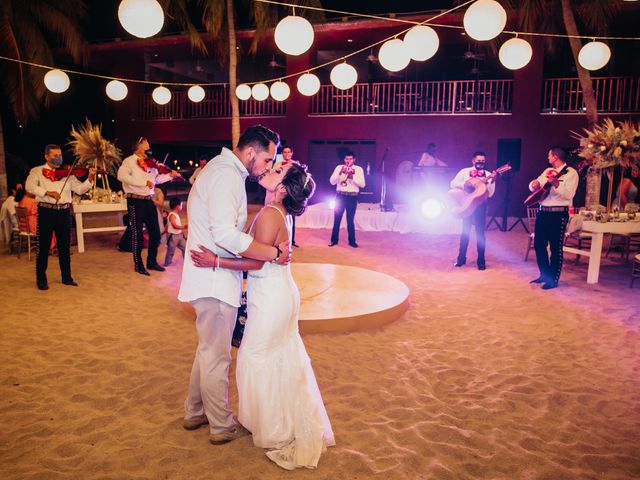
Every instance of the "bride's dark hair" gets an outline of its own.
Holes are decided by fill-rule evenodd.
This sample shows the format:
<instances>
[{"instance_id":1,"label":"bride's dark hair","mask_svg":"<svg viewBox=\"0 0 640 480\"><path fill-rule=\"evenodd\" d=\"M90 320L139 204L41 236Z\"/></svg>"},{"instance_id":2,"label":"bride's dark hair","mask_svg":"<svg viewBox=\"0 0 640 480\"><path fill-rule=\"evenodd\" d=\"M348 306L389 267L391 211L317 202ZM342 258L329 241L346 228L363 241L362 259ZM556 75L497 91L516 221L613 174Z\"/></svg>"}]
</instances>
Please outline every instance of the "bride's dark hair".
<instances>
[{"instance_id":1,"label":"bride's dark hair","mask_svg":"<svg viewBox=\"0 0 640 480\"><path fill-rule=\"evenodd\" d=\"M314 194L315 188L315 183L311 176L307 171L307 167L293 160L290 167L281 182L287 191L287 195L283 200L283 205L289 214L296 216L301 215L306 209L308 199Z\"/></svg>"}]
</instances>

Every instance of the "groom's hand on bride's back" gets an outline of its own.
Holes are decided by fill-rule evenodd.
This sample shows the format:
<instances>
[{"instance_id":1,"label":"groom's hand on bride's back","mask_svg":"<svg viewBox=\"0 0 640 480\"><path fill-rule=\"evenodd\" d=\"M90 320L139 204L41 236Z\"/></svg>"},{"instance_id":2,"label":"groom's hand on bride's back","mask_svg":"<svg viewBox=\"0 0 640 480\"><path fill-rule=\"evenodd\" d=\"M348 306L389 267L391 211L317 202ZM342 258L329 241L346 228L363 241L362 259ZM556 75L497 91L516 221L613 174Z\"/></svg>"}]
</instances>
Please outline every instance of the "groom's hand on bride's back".
<instances>
[{"instance_id":1,"label":"groom's hand on bride's back","mask_svg":"<svg viewBox=\"0 0 640 480\"><path fill-rule=\"evenodd\" d=\"M292 258L292 250L290 241L284 241L277 246L283 252L280 256L274 263L281 265L286 265L290 263Z\"/></svg>"}]
</instances>

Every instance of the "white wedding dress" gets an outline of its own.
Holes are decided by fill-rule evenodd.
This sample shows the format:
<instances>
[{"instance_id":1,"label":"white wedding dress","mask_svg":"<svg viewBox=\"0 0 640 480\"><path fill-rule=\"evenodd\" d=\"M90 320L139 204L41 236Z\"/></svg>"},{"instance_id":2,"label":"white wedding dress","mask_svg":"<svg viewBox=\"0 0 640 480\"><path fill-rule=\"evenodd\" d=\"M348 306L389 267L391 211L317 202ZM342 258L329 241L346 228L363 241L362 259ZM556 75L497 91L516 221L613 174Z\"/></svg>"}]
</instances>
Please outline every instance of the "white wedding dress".
<instances>
[{"instance_id":1,"label":"white wedding dress","mask_svg":"<svg viewBox=\"0 0 640 480\"><path fill-rule=\"evenodd\" d=\"M289 266L282 266L266 262L261 270L249 272L247 284L247 320L243 337L237 358L236 376L239 395L239 422L252 432L254 444L259 447L269 449L266 453L269 458L283 468L291 470L300 467L315 468L321 455L328 446L335 445L334 435L322 399L311 364L298 330L298 317L300 297ZM285 220L290 239L291 217L287 216Z\"/></svg>"}]
</instances>

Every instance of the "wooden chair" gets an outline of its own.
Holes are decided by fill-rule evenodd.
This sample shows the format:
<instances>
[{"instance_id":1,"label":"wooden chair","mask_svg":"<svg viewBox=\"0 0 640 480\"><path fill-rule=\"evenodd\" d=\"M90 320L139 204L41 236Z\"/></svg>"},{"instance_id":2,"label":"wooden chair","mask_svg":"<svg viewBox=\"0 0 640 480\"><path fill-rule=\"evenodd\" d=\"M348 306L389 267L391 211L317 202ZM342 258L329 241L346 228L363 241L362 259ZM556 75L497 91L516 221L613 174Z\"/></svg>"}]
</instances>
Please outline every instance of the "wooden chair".
<instances>
[{"instance_id":1,"label":"wooden chair","mask_svg":"<svg viewBox=\"0 0 640 480\"><path fill-rule=\"evenodd\" d=\"M23 207L16 207L16 214L18 221L19 234L18 257L20 259L22 248L22 242L23 238L26 239L28 252L28 259L30 262L32 248L37 250L38 244L37 234L30 232L28 210Z\"/></svg>"},{"instance_id":2,"label":"wooden chair","mask_svg":"<svg viewBox=\"0 0 640 480\"><path fill-rule=\"evenodd\" d=\"M529 232L527 248L525 254L524 261L528 261L529 253L534 248L534 244L535 226L538 209L537 207L527 207L527 224Z\"/></svg>"},{"instance_id":3,"label":"wooden chair","mask_svg":"<svg viewBox=\"0 0 640 480\"><path fill-rule=\"evenodd\" d=\"M607 258L613 248L620 247L620 258L624 260L626 264L629 260L630 255L633 250L640 248L640 235L632 233L623 233L621 234L611 234L605 258Z\"/></svg>"},{"instance_id":4,"label":"wooden chair","mask_svg":"<svg viewBox=\"0 0 640 480\"><path fill-rule=\"evenodd\" d=\"M634 281L639 278L640 278L640 253L637 253L633 259L631 277L630 288L633 288Z\"/></svg>"}]
</instances>

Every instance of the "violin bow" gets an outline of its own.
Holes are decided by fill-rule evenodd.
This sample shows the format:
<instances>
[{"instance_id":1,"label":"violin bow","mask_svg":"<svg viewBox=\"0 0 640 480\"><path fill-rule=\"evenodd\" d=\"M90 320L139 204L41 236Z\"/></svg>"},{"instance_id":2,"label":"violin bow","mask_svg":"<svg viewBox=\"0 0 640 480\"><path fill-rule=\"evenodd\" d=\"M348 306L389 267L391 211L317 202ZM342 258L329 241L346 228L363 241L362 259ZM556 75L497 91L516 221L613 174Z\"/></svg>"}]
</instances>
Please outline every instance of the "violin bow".
<instances>
[{"instance_id":1,"label":"violin bow","mask_svg":"<svg viewBox=\"0 0 640 480\"><path fill-rule=\"evenodd\" d=\"M66 185L71 175L67 175L63 184L63 186L60 192L60 196L56 200L55 204L57 205L61 196L62 192L63 192ZM78 161L79 157L76 156L73 161L72 165L69 170L73 170Z\"/></svg>"}]
</instances>

